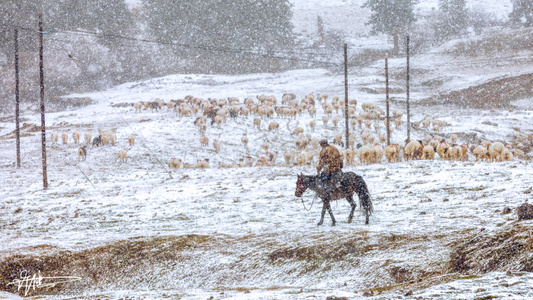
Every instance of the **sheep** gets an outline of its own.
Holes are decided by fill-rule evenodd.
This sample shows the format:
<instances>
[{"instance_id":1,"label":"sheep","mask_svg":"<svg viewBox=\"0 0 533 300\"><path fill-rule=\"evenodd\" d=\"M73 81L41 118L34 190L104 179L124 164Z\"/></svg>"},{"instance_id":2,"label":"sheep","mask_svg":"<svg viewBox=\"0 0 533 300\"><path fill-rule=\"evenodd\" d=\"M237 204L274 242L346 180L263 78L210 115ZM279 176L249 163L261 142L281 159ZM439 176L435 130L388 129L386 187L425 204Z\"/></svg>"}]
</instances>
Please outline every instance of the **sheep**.
<instances>
[{"instance_id":1,"label":"sheep","mask_svg":"<svg viewBox=\"0 0 533 300\"><path fill-rule=\"evenodd\" d=\"M502 159L501 155L503 150L504 146L501 142L496 142L488 145L487 144L487 149L489 153L489 158L491 162L495 160L501 161Z\"/></svg>"},{"instance_id":2,"label":"sheep","mask_svg":"<svg viewBox=\"0 0 533 300\"><path fill-rule=\"evenodd\" d=\"M51 138L52 144L56 144L58 143L59 133L56 131L58 130L54 130L51 134Z\"/></svg>"},{"instance_id":3,"label":"sheep","mask_svg":"<svg viewBox=\"0 0 533 300\"><path fill-rule=\"evenodd\" d=\"M278 152L269 152L268 154L267 161L270 166L274 166L276 165L277 153Z\"/></svg>"},{"instance_id":4,"label":"sheep","mask_svg":"<svg viewBox=\"0 0 533 300\"><path fill-rule=\"evenodd\" d=\"M126 163L127 161L127 150L123 149L122 149L117 152L117 156L116 160L118 160L122 163Z\"/></svg>"},{"instance_id":5,"label":"sheep","mask_svg":"<svg viewBox=\"0 0 533 300\"><path fill-rule=\"evenodd\" d=\"M325 127L327 127L328 121L329 120L327 116L325 114L323 117L322 115L322 120Z\"/></svg>"},{"instance_id":6,"label":"sheep","mask_svg":"<svg viewBox=\"0 0 533 300\"><path fill-rule=\"evenodd\" d=\"M143 106L143 103L141 102L137 102L132 106L134 106L135 112L136 113L140 112L138 113L140 113Z\"/></svg>"},{"instance_id":7,"label":"sheep","mask_svg":"<svg viewBox=\"0 0 533 300\"><path fill-rule=\"evenodd\" d=\"M449 153L450 151L450 159L453 160L460 160L462 157L462 151L460 146L458 145L454 145L450 148Z\"/></svg>"},{"instance_id":8,"label":"sheep","mask_svg":"<svg viewBox=\"0 0 533 300\"><path fill-rule=\"evenodd\" d=\"M336 133L338 134L335 134L333 143L339 145L343 147L344 145L343 140L342 142L343 135L340 133Z\"/></svg>"},{"instance_id":9,"label":"sheep","mask_svg":"<svg viewBox=\"0 0 533 300\"><path fill-rule=\"evenodd\" d=\"M302 127L297 127L297 129L296 127L292 133L292 135L298 135L303 134L304 130Z\"/></svg>"},{"instance_id":10,"label":"sheep","mask_svg":"<svg viewBox=\"0 0 533 300\"><path fill-rule=\"evenodd\" d=\"M420 141L409 141L404 148L404 157L406 161L410 159L415 159L419 156L421 156L423 147Z\"/></svg>"},{"instance_id":11,"label":"sheep","mask_svg":"<svg viewBox=\"0 0 533 300\"><path fill-rule=\"evenodd\" d=\"M472 146L471 151L474 156L477 159L474 161L478 162L476 161L482 160L488 158L488 152L485 147L478 145L480 146Z\"/></svg>"},{"instance_id":12,"label":"sheep","mask_svg":"<svg viewBox=\"0 0 533 300\"><path fill-rule=\"evenodd\" d=\"M450 138L450 142L453 144L456 144L458 139L458 135L454 133L455 134L451 134Z\"/></svg>"},{"instance_id":13,"label":"sheep","mask_svg":"<svg viewBox=\"0 0 533 300\"><path fill-rule=\"evenodd\" d=\"M336 127L337 127L339 122L339 118L338 117L334 117L332 120L333 126Z\"/></svg>"},{"instance_id":14,"label":"sheep","mask_svg":"<svg viewBox=\"0 0 533 300\"><path fill-rule=\"evenodd\" d=\"M243 136L241 138L241 142L245 145L243 146L247 146L247 145L249 141L249 140L246 133L243 133Z\"/></svg>"},{"instance_id":15,"label":"sheep","mask_svg":"<svg viewBox=\"0 0 533 300\"><path fill-rule=\"evenodd\" d=\"M73 139L75 144L78 144L80 139L80 134L79 130L77 130L73 132L72 135Z\"/></svg>"},{"instance_id":16,"label":"sheep","mask_svg":"<svg viewBox=\"0 0 533 300\"><path fill-rule=\"evenodd\" d=\"M436 151L440 158L447 160L451 159L450 158L450 147L448 143L447 143L443 140L441 140L441 141L437 147Z\"/></svg>"},{"instance_id":17,"label":"sheep","mask_svg":"<svg viewBox=\"0 0 533 300\"><path fill-rule=\"evenodd\" d=\"M363 164L370 164L370 147L365 145L359 148L357 153L360 161Z\"/></svg>"},{"instance_id":18,"label":"sheep","mask_svg":"<svg viewBox=\"0 0 533 300\"><path fill-rule=\"evenodd\" d=\"M176 169L180 168L180 167L182 160L178 158L171 158L167 163L167 165L171 168Z\"/></svg>"},{"instance_id":19,"label":"sheep","mask_svg":"<svg viewBox=\"0 0 533 300\"><path fill-rule=\"evenodd\" d=\"M347 166L352 165L354 164L355 156L356 156L356 152L354 150L350 149L346 149L344 154Z\"/></svg>"},{"instance_id":20,"label":"sheep","mask_svg":"<svg viewBox=\"0 0 533 300\"><path fill-rule=\"evenodd\" d=\"M369 153L369 157L370 163L380 163L381 159L382 161L383 153L383 148L378 144L376 144L370 148Z\"/></svg>"},{"instance_id":21,"label":"sheep","mask_svg":"<svg viewBox=\"0 0 533 300\"><path fill-rule=\"evenodd\" d=\"M275 121L272 121L269 125L268 130L271 131L278 131L279 127L279 123Z\"/></svg>"},{"instance_id":22,"label":"sheep","mask_svg":"<svg viewBox=\"0 0 533 300\"><path fill-rule=\"evenodd\" d=\"M506 161L511 161L515 158L514 157L512 153L508 148L504 147L501 154L501 160Z\"/></svg>"},{"instance_id":23,"label":"sheep","mask_svg":"<svg viewBox=\"0 0 533 300\"><path fill-rule=\"evenodd\" d=\"M284 158L287 165L292 165L292 162L296 155L297 154L293 151L295 150L291 150L284 153Z\"/></svg>"},{"instance_id":24,"label":"sheep","mask_svg":"<svg viewBox=\"0 0 533 300\"><path fill-rule=\"evenodd\" d=\"M261 119L259 118L254 118L253 123L254 127L257 127L258 130L261 130L260 126L261 124Z\"/></svg>"},{"instance_id":25,"label":"sheep","mask_svg":"<svg viewBox=\"0 0 533 300\"><path fill-rule=\"evenodd\" d=\"M130 146L134 146L135 142L135 138L134 134L131 134L128 138L128 142Z\"/></svg>"},{"instance_id":26,"label":"sheep","mask_svg":"<svg viewBox=\"0 0 533 300\"><path fill-rule=\"evenodd\" d=\"M105 145L109 143L110 143L113 145L115 145L117 140L116 131L115 129L107 130L99 129L99 134L101 138L101 143Z\"/></svg>"},{"instance_id":27,"label":"sheep","mask_svg":"<svg viewBox=\"0 0 533 300\"><path fill-rule=\"evenodd\" d=\"M205 169L210 168L209 163L209 159L203 159L205 160L201 160L197 161L196 168L199 169Z\"/></svg>"},{"instance_id":28,"label":"sheep","mask_svg":"<svg viewBox=\"0 0 533 300\"><path fill-rule=\"evenodd\" d=\"M512 149L511 152L514 156L519 157L524 157L525 154L523 150L516 148L514 149Z\"/></svg>"},{"instance_id":29,"label":"sheep","mask_svg":"<svg viewBox=\"0 0 533 300\"><path fill-rule=\"evenodd\" d=\"M213 140L213 147L216 153L219 153L220 149L220 144L218 139L216 138L214 139Z\"/></svg>"},{"instance_id":30,"label":"sheep","mask_svg":"<svg viewBox=\"0 0 533 300\"><path fill-rule=\"evenodd\" d=\"M422 152L422 159L427 160L434 160L435 158L435 152L434 148L430 145L427 145L423 147Z\"/></svg>"},{"instance_id":31,"label":"sheep","mask_svg":"<svg viewBox=\"0 0 533 300\"><path fill-rule=\"evenodd\" d=\"M92 131L90 128L84 135L84 139L86 144L90 144L92 139Z\"/></svg>"},{"instance_id":32,"label":"sheep","mask_svg":"<svg viewBox=\"0 0 533 300\"><path fill-rule=\"evenodd\" d=\"M264 142L261 146L265 151L269 151L268 150L270 146L271 145L267 142Z\"/></svg>"},{"instance_id":33,"label":"sheep","mask_svg":"<svg viewBox=\"0 0 533 300\"><path fill-rule=\"evenodd\" d=\"M297 148L300 150L304 150L307 146L309 144L309 140L302 132L298 137L295 143Z\"/></svg>"},{"instance_id":34,"label":"sheep","mask_svg":"<svg viewBox=\"0 0 533 300\"><path fill-rule=\"evenodd\" d=\"M316 122L313 120L311 120L309 124L310 127L313 132L314 132L316 126Z\"/></svg>"},{"instance_id":35,"label":"sheep","mask_svg":"<svg viewBox=\"0 0 533 300\"><path fill-rule=\"evenodd\" d=\"M256 162L254 166L257 167L263 166L267 166L268 164L267 158L263 156L261 156Z\"/></svg>"},{"instance_id":36,"label":"sheep","mask_svg":"<svg viewBox=\"0 0 533 300\"><path fill-rule=\"evenodd\" d=\"M306 165L308 161L307 155L305 151L301 151L296 154L296 165L301 166Z\"/></svg>"},{"instance_id":37,"label":"sheep","mask_svg":"<svg viewBox=\"0 0 533 300\"><path fill-rule=\"evenodd\" d=\"M201 136L200 139L200 145L204 147L207 147L209 143L209 140L207 136Z\"/></svg>"},{"instance_id":38,"label":"sheep","mask_svg":"<svg viewBox=\"0 0 533 300\"><path fill-rule=\"evenodd\" d=\"M83 146L78 148L78 161L83 160L85 161L87 156L87 147L85 146Z\"/></svg>"},{"instance_id":39,"label":"sheep","mask_svg":"<svg viewBox=\"0 0 533 300\"><path fill-rule=\"evenodd\" d=\"M396 144L392 144L387 146L384 151L385 156L389 163L395 162L399 162L400 160L400 145Z\"/></svg>"},{"instance_id":40,"label":"sheep","mask_svg":"<svg viewBox=\"0 0 533 300\"><path fill-rule=\"evenodd\" d=\"M61 139L62 137L62 142L63 144L67 144L68 139L68 135L66 130L65 129L62 133Z\"/></svg>"}]
</instances>

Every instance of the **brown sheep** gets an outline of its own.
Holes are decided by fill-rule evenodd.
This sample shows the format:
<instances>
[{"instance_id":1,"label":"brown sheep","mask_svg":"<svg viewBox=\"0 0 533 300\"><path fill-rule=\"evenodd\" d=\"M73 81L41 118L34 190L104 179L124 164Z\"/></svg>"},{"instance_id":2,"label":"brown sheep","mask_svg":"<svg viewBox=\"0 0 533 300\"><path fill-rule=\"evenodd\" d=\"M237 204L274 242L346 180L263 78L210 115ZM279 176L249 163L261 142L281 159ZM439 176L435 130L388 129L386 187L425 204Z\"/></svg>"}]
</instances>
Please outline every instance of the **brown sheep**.
<instances>
[{"instance_id":1,"label":"brown sheep","mask_svg":"<svg viewBox=\"0 0 533 300\"><path fill-rule=\"evenodd\" d=\"M78 144L80 140L80 134L79 130L77 130L73 132L72 135L73 139L75 144Z\"/></svg>"},{"instance_id":2,"label":"brown sheep","mask_svg":"<svg viewBox=\"0 0 533 300\"><path fill-rule=\"evenodd\" d=\"M134 146L135 142L135 138L134 134L131 134L128 138L128 142L130 146Z\"/></svg>"},{"instance_id":3,"label":"brown sheep","mask_svg":"<svg viewBox=\"0 0 533 300\"><path fill-rule=\"evenodd\" d=\"M271 131L278 131L279 129L279 123L275 121L272 121L269 125L268 130Z\"/></svg>"},{"instance_id":4,"label":"brown sheep","mask_svg":"<svg viewBox=\"0 0 533 300\"><path fill-rule=\"evenodd\" d=\"M399 162L400 160L400 145L396 144L392 144L387 146L384 151L385 152L385 156L389 163L395 162Z\"/></svg>"},{"instance_id":5,"label":"brown sheep","mask_svg":"<svg viewBox=\"0 0 533 300\"><path fill-rule=\"evenodd\" d=\"M411 159L412 160L416 159L418 157L418 153L422 154L422 150L423 148L422 144L418 141L409 141L404 148L404 157L406 161Z\"/></svg>"},{"instance_id":6,"label":"brown sheep","mask_svg":"<svg viewBox=\"0 0 533 300\"><path fill-rule=\"evenodd\" d=\"M434 148L430 145L427 145L423 147L422 152L422 159L427 160L434 160L435 158L435 152Z\"/></svg>"},{"instance_id":7,"label":"brown sheep","mask_svg":"<svg viewBox=\"0 0 533 300\"><path fill-rule=\"evenodd\" d=\"M83 147L78 148L78 161L83 160L85 161L87 156L87 147L85 146L81 146Z\"/></svg>"},{"instance_id":8,"label":"brown sheep","mask_svg":"<svg viewBox=\"0 0 533 300\"><path fill-rule=\"evenodd\" d=\"M352 165L354 164L355 156L356 156L356 152L354 150L350 149L346 149L344 155L346 160L346 164L347 166Z\"/></svg>"},{"instance_id":9,"label":"brown sheep","mask_svg":"<svg viewBox=\"0 0 533 300\"><path fill-rule=\"evenodd\" d=\"M67 144L68 139L68 135L66 130L65 129L62 133L61 139L62 137L62 142L63 144Z\"/></svg>"},{"instance_id":10,"label":"brown sheep","mask_svg":"<svg viewBox=\"0 0 533 300\"><path fill-rule=\"evenodd\" d=\"M208 146L209 142L209 140L207 136L203 136L201 137L200 138L200 142L201 146L206 147Z\"/></svg>"},{"instance_id":11,"label":"brown sheep","mask_svg":"<svg viewBox=\"0 0 533 300\"><path fill-rule=\"evenodd\" d=\"M437 154L438 154L440 158L447 160L451 159L450 158L450 148L449 144L442 140L437 147Z\"/></svg>"}]
</instances>

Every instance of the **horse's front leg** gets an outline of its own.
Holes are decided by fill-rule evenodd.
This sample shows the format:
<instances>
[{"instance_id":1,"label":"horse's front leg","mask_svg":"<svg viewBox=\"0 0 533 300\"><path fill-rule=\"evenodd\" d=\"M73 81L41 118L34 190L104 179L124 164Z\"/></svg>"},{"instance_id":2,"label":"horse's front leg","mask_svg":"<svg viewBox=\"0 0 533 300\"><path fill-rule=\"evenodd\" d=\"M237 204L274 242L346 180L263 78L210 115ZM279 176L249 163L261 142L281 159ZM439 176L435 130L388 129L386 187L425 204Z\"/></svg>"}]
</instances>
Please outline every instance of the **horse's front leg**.
<instances>
[{"instance_id":1,"label":"horse's front leg","mask_svg":"<svg viewBox=\"0 0 533 300\"><path fill-rule=\"evenodd\" d=\"M332 225L330 226L334 226L336 225L336 221L333 214L330 203L329 199L328 201L324 201L324 204L329 213L330 216L332 221ZM324 207L323 209L322 216L324 216Z\"/></svg>"},{"instance_id":2,"label":"horse's front leg","mask_svg":"<svg viewBox=\"0 0 533 300\"><path fill-rule=\"evenodd\" d=\"M319 226L323 224L325 214L327 207L326 203L328 203L327 201L323 200L323 207L321 213L321 217L319 223L317 225Z\"/></svg>"}]
</instances>

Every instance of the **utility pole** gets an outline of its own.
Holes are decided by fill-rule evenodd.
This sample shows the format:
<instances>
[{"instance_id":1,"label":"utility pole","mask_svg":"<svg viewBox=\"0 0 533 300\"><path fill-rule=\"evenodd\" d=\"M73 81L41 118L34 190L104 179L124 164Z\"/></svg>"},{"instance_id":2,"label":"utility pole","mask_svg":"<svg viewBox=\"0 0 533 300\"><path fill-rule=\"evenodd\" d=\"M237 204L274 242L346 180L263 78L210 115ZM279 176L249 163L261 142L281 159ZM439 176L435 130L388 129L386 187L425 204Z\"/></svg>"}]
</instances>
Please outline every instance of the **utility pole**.
<instances>
[{"instance_id":1,"label":"utility pole","mask_svg":"<svg viewBox=\"0 0 533 300\"><path fill-rule=\"evenodd\" d=\"M18 37L18 28L15 28L14 32L15 46L14 44L15 56L15 101L16 107L15 105L16 123L16 146L17 164L17 168L20 168L21 164L20 153L20 143L19 108L19 64L18 60L19 60Z\"/></svg>"},{"instance_id":2,"label":"utility pole","mask_svg":"<svg viewBox=\"0 0 533 300\"><path fill-rule=\"evenodd\" d=\"M386 121L387 141L387 145L390 145L390 118L389 91L389 83L388 64L388 58L389 57L385 58L385 69L386 89Z\"/></svg>"},{"instance_id":3,"label":"utility pole","mask_svg":"<svg viewBox=\"0 0 533 300\"><path fill-rule=\"evenodd\" d=\"M347 44L344 44L344 57L345 63L344 61L345 73L345 109L345 137L346 141L345 145L346 145L345 149L349 149L349 132L348 111L348 101L349 103L348 96L348 64L347 59L348 61L347 50Z\"/></svg>"},{"instance_id":4,"label":"utility pole","mask_svg":"<svg viewBox=\"0 0 533 300\"><path fill-rule=\"evenodd\" d=\"M45 117L44 94L44 78L43 45L43 34L42 13L39 13L39 27L38 31L39 35L39 62L40 84L40 98L41 120L41 126L42 148L42 157L43 179L43 188L46 189L48 188L47 172L46 151L46 136Z\"/></svg>"},{"instance_id":5,"label":"utility pole","mask_svg":"<svg viewBox=\"0 0 533 300\"><path fill-rule=\"evenodd\" d=\"M406 103L407 123L407 139L410 140L410 101L410 75L409 54L409 35L407 35L406 44L406 60L407 58L406 64L407 68L406 69Z\"/></svg>"}]
</instances>

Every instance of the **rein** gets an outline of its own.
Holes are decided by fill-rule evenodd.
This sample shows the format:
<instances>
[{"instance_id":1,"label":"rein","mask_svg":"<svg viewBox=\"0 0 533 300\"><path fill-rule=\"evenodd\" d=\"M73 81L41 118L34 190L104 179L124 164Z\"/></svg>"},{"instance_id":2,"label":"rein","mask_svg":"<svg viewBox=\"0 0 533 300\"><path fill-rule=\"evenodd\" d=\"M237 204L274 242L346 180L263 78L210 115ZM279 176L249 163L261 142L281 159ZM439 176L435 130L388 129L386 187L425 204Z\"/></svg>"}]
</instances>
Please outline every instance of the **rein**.
<instances>
[{"instance_id":1,"label":"rein","mask_svg":"<svg viewBox=\"0 0 533 300\"><path fill-rule=\"evenodd\" d=\"M310 211L312 208L317 197L317 195L315 192L315 197L314 195L313 200L310 207L308 209L306 206L303 198L303 194L301 198L302 204L303 206L306 211Z\"/></svg>"},{"instance_id":2,"label":"rein","mask_svg":"<svg viewBox=\"0 0 533 300\"><path fill-rule=\"evenodd\" d=\"M315 197L314 195L313 200L309 208L306 207L303 197L303 193L302 191L301 201L303 206L306 211L310 211L312 208L316 199L318 196L316 192L315 193ZM303 183L298 182L297 187L298 190L303 189Z\"/></svg>"}]
</instances>

